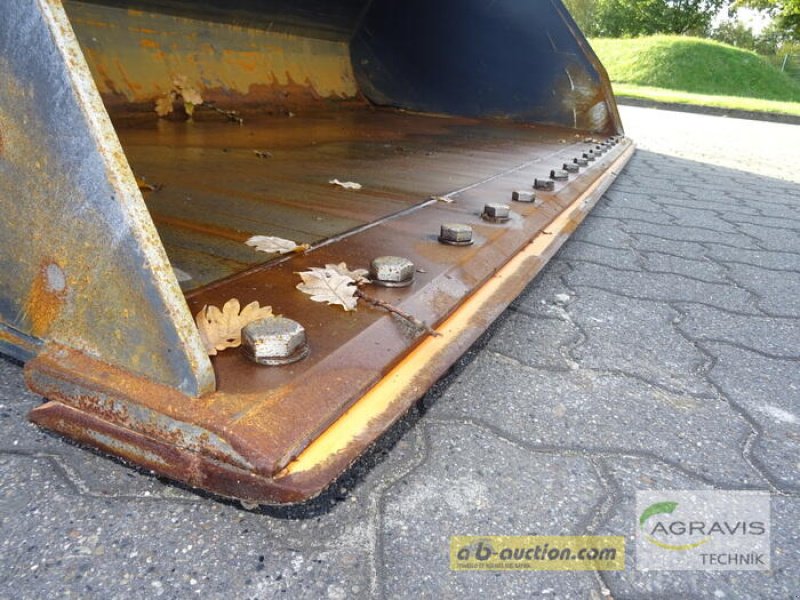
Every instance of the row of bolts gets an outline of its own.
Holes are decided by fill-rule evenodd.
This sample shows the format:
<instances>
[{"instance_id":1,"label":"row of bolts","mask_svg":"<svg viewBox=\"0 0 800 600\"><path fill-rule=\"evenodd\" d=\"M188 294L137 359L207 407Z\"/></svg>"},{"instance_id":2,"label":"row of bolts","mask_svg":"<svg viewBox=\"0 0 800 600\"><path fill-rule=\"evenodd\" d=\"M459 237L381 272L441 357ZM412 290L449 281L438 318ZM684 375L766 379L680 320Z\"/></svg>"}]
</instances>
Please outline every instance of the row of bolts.
<instances>
[{"instance_id":1,"label":"row of bolts","mask_svg":"<svg viewBox=\"0 0 800 600\"><path fill-rule=\"evenodd\" d=\"M283 317L276 317L252 322L242 330L242 341L245 355L258 364L271 366L286 365L305 358L309 352L305 329L299 322ZM549 179L535 179L533 186L534 191L512 191L512 201L530 203L536 202L535 190L551 192L555 190L555 181L567 181L570 174L577 174L580 170L619 143L621 137L613 136L584 153L570 163L564 163L562 169L550 171ZM396 288L410 286L413 282L416 268L413 262L404 257L384 256L372 260L370 271L372 284ZM442 243L455 246L470 246L473 242L473 231L471 226L466 224L442 224L438 240ZM485 205L481 218L492 223L504 223L510 219L511 207L505 204L490 203Z\"/></svg>"}]
</instances>

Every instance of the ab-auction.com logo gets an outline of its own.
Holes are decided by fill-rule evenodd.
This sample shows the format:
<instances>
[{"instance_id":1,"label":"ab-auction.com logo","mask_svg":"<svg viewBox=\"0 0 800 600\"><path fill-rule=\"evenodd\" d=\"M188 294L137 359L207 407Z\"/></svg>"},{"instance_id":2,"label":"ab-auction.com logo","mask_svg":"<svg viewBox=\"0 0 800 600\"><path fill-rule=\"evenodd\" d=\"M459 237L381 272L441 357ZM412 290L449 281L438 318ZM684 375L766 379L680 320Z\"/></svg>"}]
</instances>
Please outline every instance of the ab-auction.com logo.
<instances>
[{"instance_id":1,"label":"ab-auction.com logo","mask_svg":"<svg viewBox=\"0 0 800 600\"><path fill-rule=\"evenodd\" d=\"M769 495L761 492L701 491L637 491L637 567L643 569L768 570L770 558L769 525Z\"/></svg>"}]
</instances>

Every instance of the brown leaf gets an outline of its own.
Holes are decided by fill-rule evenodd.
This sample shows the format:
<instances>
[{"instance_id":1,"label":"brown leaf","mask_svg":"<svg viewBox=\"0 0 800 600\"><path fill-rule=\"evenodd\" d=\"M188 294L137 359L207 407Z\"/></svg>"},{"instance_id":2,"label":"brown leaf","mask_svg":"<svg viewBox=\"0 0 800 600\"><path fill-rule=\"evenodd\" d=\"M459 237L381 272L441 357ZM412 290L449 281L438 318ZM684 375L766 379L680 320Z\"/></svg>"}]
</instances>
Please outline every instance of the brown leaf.
<instances>
[{"instance_id":1,"label":"brown leaf","mask_svg":"<svg viewBox=\"0 0 800 600\"><path fill-rule=\"evenodd\" d=\"M326 303L330 305L341 305L345 311L351 311L356 309L357 301L355 294L357 290L356 282L352 277L339 273L336 269L313 267L307 271L298 273L304 282L297 285L297 289L310 296L312 301Z\"/></svg>"},{"instance_id":2,"label":"brown leaf","mask_svg":"<svg viewBox=\"0 0 800 600\"><path fill-rule=\"evenodd\" d=\"M214 306L205 306L195 317L195 321L205 348L209 355L213 356L227 348L234 348L241 345L241 331L247 324L260 319L273 317L271 306L260 307L257 301L252 302L240 310L240 302L235 298L227 301L221 310Z\"/></svg>"}]
</instances>

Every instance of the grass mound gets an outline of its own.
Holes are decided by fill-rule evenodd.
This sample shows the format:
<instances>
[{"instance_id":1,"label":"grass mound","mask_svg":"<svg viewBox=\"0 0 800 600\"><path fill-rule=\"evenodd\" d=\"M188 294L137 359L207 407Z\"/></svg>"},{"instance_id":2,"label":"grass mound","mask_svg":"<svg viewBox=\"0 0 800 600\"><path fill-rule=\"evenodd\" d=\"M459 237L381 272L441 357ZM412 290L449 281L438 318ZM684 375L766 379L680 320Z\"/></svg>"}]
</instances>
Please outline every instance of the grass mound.
<instances>
[{"instance_id":1,"label":"grass mound","mask_svg":"<svg viewBox=\"0 0 800 600\"><path fill-rule=\"evenodd\" d=\"M608 71L612 82L637 86L681 91L696 94L744 97L787 102L800 102L800 85L755 53L710 40L680 36L659 36L625 39L592 39L591 44Z\"/></svg>"}]
</instances>

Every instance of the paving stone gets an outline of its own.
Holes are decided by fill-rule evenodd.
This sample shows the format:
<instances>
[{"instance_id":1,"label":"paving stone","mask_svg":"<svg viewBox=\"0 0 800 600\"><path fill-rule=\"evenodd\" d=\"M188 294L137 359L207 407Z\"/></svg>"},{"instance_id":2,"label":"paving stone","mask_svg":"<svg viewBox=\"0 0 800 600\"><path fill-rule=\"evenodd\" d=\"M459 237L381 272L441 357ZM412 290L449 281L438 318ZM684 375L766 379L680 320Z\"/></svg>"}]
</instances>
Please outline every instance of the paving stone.
<instances>
[{"instance_id":1,"label":"paving stone","mask_svg":"<svg viewBox=\"0 0 800 600\"><path fill-rule=\"evenodd\" d=\"M706 188L693 190L681 196L671 197L659 197L657 201L669 212L680 211L688 215L705 212L709 212L719 217L735 219L740 217L757 216L761 214L758 208L748 206L742 202L732 198L727 192Z\"/></svg>"},{"instance_id":2,"label":"paving stone","mask_svg":"<svg viewBox=\"0 0 800 600\"><path fill-rule=\"evenodd\" d=\"M384 595L389 598L447 598L470 597L505 598L591 598L590 592L599 588L591 572L452 572L449 567L449 537L456 535L579 535L584 533L582 525L602 499L604 492L590 463L581 457L566 457L533 452L507 441L487 430L467 425L435 423L424 426L429 446L426 463L385 491L381 562L384 580Z\"/></svg>"},{"instance_id":3,"label":"paving stone","mask_svg":"<svg viewBox=\"0 0 800 600\"><path fill-rule=\"evenodd\" d=\"M709 376L729 399L741 406L762 429L752 451L774 478L796 490L800 489L800 457L797 452L800 445L800 385L798 378L800 363L796 360L779 360L770 358L732 346L708 342L703 345L718 359Z\"/></svg>"},{"instance_id":4,"label":"paving stone","mask_svg":"<svg viewBox=\"0 0 800 600\"><path fill-rule=\"evenodd\" d=\"M505 320L489 339L487 346L488 350L502 354L529 365L543 368L568 369L570 364L565 356L568 347L578 342L581 338L579 330L569 321L550 318L533 318L521 313L515 313Z\"/></svg>"},{"instance_id":5,"label":"paving stone","mask_svg":"<svg viewBox=\"0 0 800 600\"><path fill-rule=\"evenodd\" d=\"M592 217L600 219L616 219L626 223L631 222L640 221L644 223L655 225L673 225L675 222L675 218L663 211L646 212L634 209L614 207L610 207L604 210L592 210Z\"/></svg>"},{"instance_id":6,"label":"paving stone","mask_svg":"<svg viewBox=\"0 0 800 600\"><path fill-rule=\"evenodd\" d=\"M754 225L747 223L742 223L739 227L740 230L757 239L761 247L767 250L791 252L796 254L800 254L800 235L795 231L787 229ZM798 257L798 265L800 265L800 257Z\"/></svg>"},{"instance_id":7,"label":"paving stone","mask_svg":"<svg viewBox=\"0 0 800 600\"><path fill-rule=\"evenodd\" d=\"M749 290L758 297L757 305L764 311L770 314L793 317L800 317L800 272L794 271L788 271L777 275L773 272L742 264L732 263L728 265L729 277L739 285Z\"/></svg>"},{"instance_id":8,"label":"paving stone","mask_svg":"<svg viewBox=\"0 0 800 600\"><path fill-rule=\"evenodd\" d=\"M622 230L622 222L616 222L592 218L591 213L584 221L581 227L571 235L570 240L583 241L603 246L614 248L629 248L631 245L632 237Z\"/></svg>"},{"instance_id":9,"label":"paving stone","mask_svg":"<svg viewBox=\"0 0 800 600\"><path fill-rule=\"evenodd\" d=\"M741 224L751 225L757 227L784 229L800 233L800 217L794 214L793 218L788 216L747 216L739 215L734 218L730 218L731 221ZM772 213L772 208L764 208L765 212Z\"/></svg>"},{"instance_id":10,"label":"paving stone","mask_svg":"<svg viewBox=\"0 0 800 600\"><path fill-rule=\"evenodd\" d=\"M633 234L646 234L671 240L680 241L691 241L701 243L707 242L716 243L724 243L731 246L753 249L759 248L755 239L743 233L720 232L715 230L683 225L657 225L641 222L632 221L625 223L624 231Z\"/></svg>"},{"instance_id":11,"label":"paving stone","mask_svg":"<svg viewBox=\"0 0 800 600\"><path fill-rule=\"evenodd\" d=\"M712 244L706 244L707 252L710 258L723 263L741 263L773 270L800 272L800 255L786 252L762 250L748 250L726 246L719 246ZM780 275L773 275L779 278Z\"/></svg>"},{"instance_id":12,"label":"paving stone","mask_svg":"<svg viewBox=\"0 0 800 600\"><path fill-rule=\"evenodd\" d=\"M674 326L679 314L667 305L629 298L590 288L578 288L578 298L567 307L571 317L587 338L571 350L571 354L583 368L620 371L632 374L679 393L712 396L716 393L704 376L706 359L698 349L678 332Z\"/></svg>"},{"instance_id":13,"label":"paving stone","mask_svg":"<svg viewBox=\"0 0 800 600\"><path fill-rule=\"evenodd\" d=\"M663 212L664 206L655 200L658 196L645 193L625 192L618 190L613 185L604 196L604 201L598 205L598 208L611 211L625 210L644 214L649 213L656 213Z\"/></svg>"},{"instance_id":14,"label":"paving stone","mask_svg":"<svg viewBox=\"0 0 800 600\"><path fill-rule=\"evenodd\" d=\"M710 282L726 283L727 271L722 266L707 258L700 259L686 258L658 252L641 252L643 257L645 270L658 273L671 273Z\"/></svg>"},{"instance_id":15,"label":"paving stone","mask_svg":"<svg viewBox=\"0 0 800 600\"><path fill-rule=\"evenodd\" d=\"M270 521L217 502L186 504L141 501L121 506L113 500L78 497L53 473L46 459L5 455L0 466L0 509L4 534L0 544L0 589L14 590L14 598L75 597L117 598L236 597L274 597L281 594L294 598L326 598L330 589L339 587L350 593L354 586L364 590L367 585L364 538L357 525L342 536L303 550L289 548L273 534Z\"/></svg>"},{"instance_id":16,"label":"paving stone","mask_svg":"<svg viewBox=\"0 0 800 600\"><path fill-rule=\"evenodd\" d=\"M702 399L657 388L641 380L620 374L579 369L567 372L528 368L497 355L480 355L458 376L458 384L453 383L429 409L431 415L476 419L489 424L515 438L537 446L608 452L651 453L665 460L673 462L722 484L738 485L763 483L761 477L742 459L741 450L751 427L721 399Z\"/></svg>"},{"instance_id":17,"label":"paving stone","mask_svg":"<svg viewBox=\"0 0 800 600\"><path fill-rule=\"evenodd\" d=\"M605 522L598 530L598 535L623 535L627 537L625 571L603 572L603 579L610 590L613 598L682 598L719 600L794 598L800 586L800 551L796 542L800 534L800 498L773 496L771 504L772 521L771 534L772 551L770 572L724 571L644 571L636 569L635 541L636 515L635 496L637 490L693 490L714 489L706 483L667 466L647 459L621 457L603 460L610 479L617 488L616 500Z\"/></svg>"},{"instance_id":18,"label":"paving stone","mask_svg":"<svg viewBox=\"0 0 800 600\"><path fill-rule=\"evenodd\" d=\"M671 274L645 273L617 270L602 266L576 263L571 272L564 276L568 285L576 287L586 286L609 290L619 295L626 295L634 298L655 300L665 302L697 302L739 312L757 314L754 296L746 291L731 285L705 282Z\"/></svg>"},{"instance_id":19,"label":"paving stone","mask_svg":"<svg viewBox=\"0 0 800 600\"><path fill-rule=\"evenodd\" d=\"M602 264L617 269L641 271L643 261L637 253L631 249L610 248L579 240L573 240L562 248L559 254L559 258L573 262L579 261Z\"/></svg>"},{"instance_id":20,"label":"paving stone","mask_svg":"<svg viewBox=\"0 0 800 600\"><path fill-rule=\"evenodd\" d=\"M678 256L685 259L700 260L704 260L706 253L706 244L702 244L694 242L676 241L640 233L633 236L633 246L636 250L644 252L657 252L662 254Z\"/></svg>"},{"instance_id":21,"label":"paving stone","mask_svg":"<svg viewBox=\"0 0 800 600\"><path fill-rule=\"evenodd\" d=\"M564 261L553 259L546 266L511 305L513 308L531 315L555 318L563 318L564 308L560 298L571 295L572 290L565 285L562 279L570 270L570 266Z\"/></svg>"},{"instance_id":22,"label":"paving stone","mask_svg":"<svg viewBox=\"0 0 800 600\"><path fill-rule=\"evenodd\" d=\"M747 347L753 350L785 358L800 358L800 321L793 319L766 317L745 316L728 313L700 305L686 305L679 308L686 314L677 327L691 338L698 340L719 340Z\"/></svg>"}]
</instances>

